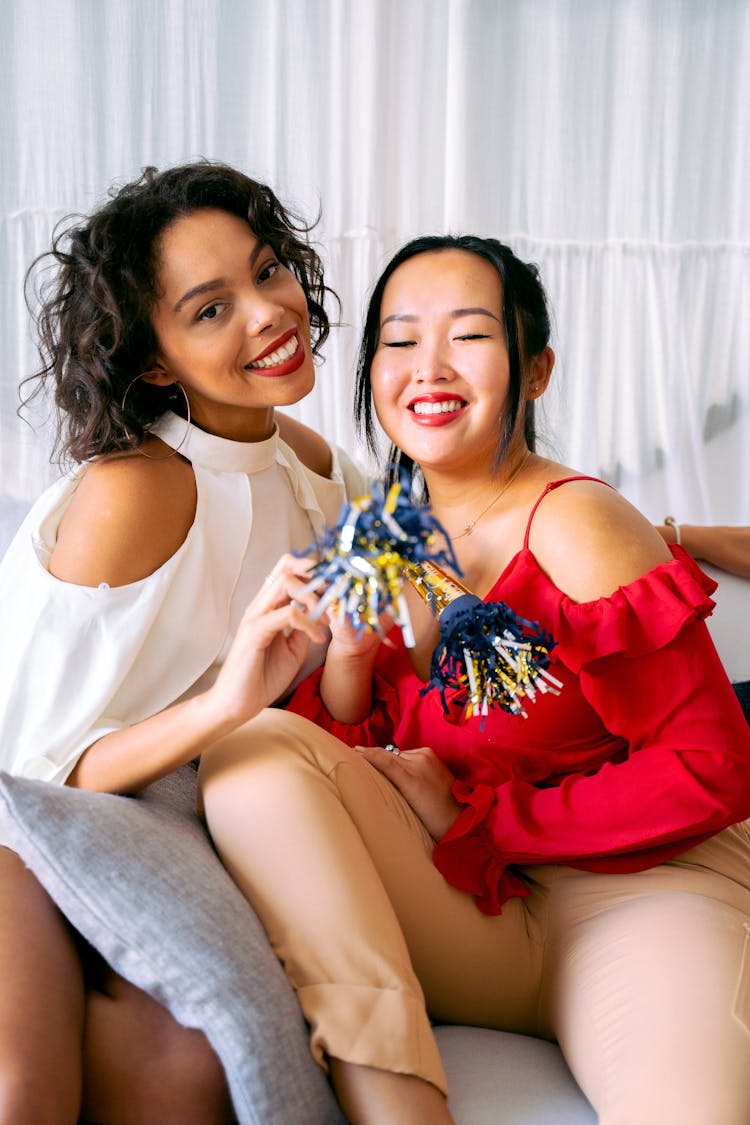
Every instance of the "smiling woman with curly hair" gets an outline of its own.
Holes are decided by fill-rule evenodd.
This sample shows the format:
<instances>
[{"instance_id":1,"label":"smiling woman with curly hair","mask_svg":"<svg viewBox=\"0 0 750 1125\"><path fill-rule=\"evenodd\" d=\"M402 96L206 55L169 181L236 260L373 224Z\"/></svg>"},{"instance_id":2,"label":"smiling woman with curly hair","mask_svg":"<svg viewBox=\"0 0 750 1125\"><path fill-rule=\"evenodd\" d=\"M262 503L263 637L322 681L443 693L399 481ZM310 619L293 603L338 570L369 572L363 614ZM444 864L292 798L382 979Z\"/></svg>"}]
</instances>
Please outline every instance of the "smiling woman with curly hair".
<instances>
[{"instance_id":1,"label":"smiling woman with curly hair","mask_svg":"<svg viewBox=\"0 0 750 1125\"><path fill-rule=\"evenodd\" d=\"M285 570L278 580L262 581L283 554L305 548L365 481L348 459L303 425L275 411L298 402L314 387L316 356L329 331L323 270L306 226L282 205L270 188L223 164L204 161L159 172L151 167L91 215L62 229L31 276L38 279L41 368L25 386L29 395L52 388L58 416L57 450L72 467L34 506L0 566L0 595L7 610L0 642L0 770L82 789L129 795L209 751L213 742L285 690L296 671L320 663L325 635L289 598L302 583ZM114 975L81 946L11 848L0 846L0 888L20 908L0 921L0 963L14 967L0 994L0 1120L77 1122L201 1125L234 1119L221 1066L201 1031L182 1028L150 997ZM275 960L266 943L246 956ZM276 633L258 624L263 613L272 615ZM259 1028L259 1044L278 1040ZM270 982L267 1012L276 1010Z\"/></svg>"}]
</instances>

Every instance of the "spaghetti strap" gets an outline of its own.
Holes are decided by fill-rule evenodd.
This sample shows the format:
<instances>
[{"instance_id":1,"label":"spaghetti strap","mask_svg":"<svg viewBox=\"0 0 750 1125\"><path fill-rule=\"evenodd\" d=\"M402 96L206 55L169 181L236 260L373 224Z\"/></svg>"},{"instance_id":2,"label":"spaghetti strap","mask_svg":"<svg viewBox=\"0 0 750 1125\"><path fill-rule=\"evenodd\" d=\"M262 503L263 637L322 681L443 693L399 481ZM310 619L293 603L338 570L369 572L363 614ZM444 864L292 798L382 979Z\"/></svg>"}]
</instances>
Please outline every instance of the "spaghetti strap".
<instances>
[{"instance_id":1,"label":"spaghetti strap","mask_svg":"<svg viewBox=\"0 0 750 1125\"><path fill-rule=\"evenodd\" d=\"M580 474L553 481L547 483L535 502L530 513L526 528L523 546L524 550L528 549L531 524L537 509L539 505L546 495L560 486L572 481L585 480L606 484L608 483L596 477Z\"/></svg>"}]
</instances>

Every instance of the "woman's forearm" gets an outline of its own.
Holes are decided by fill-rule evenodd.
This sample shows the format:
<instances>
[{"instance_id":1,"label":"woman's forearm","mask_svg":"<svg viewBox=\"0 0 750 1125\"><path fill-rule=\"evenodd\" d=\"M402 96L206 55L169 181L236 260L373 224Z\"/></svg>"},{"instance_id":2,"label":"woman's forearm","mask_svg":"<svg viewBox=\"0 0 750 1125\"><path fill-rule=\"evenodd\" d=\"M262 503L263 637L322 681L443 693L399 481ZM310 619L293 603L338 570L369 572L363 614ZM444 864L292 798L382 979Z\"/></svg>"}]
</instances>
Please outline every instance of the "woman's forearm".
<instances>
[{"instance_id":1,"label":"woman's forearm","mask_svg":"<svg viewBox=\"0 0 750 1125\"><path fill-rule=\"evenodd\" d=\"M750 528L734 526L716 526L682 525L681 530L682 544L693 556L719 568L750 579Z\"/></svg>"},{"instance_id":2,"label":"woman's forearm","mask_svg":"<svg viewBox=\"0 0 750 1125\"><path fill-rule=\"evenodd\" d=\"M126 794L135 792L195 758L214 742L237 726L237 721L218 717L209 695L205 693L176 704L153 716L128 728L105 735L85 750L67 781L67 785L96 791Z\"/></svg>"},{"instance_id":3,"label":"woman's forearm","mask_svg":"<svg viewBox=\"0 0 750 1125\"><path fill-rule=\"evenodd\" d=\"M377 648L358 654L336 652L335 641L330 644L320 684L321 699L331 716L339 722L352 724L361 722L369 716L372 708L372 678Z\"/></svg>"},{"instance_id":4,"label":"woman's forearm","mask_svg":"<svg viewBox=\"0 0 750 1125\"><path fill-rule=\"evenodd\" d=\"M205 692L172 705L159 713L128 728L104 736L88 747L67 780L71 786L116 793L132 793L197 757L220 738L238 728L284 693L305 660L310 643L322 643L326 636L323 628L309 617L310 596L305 594L299 572L307 564L287 555L277 563L277 572L271 584L264 584L246 610L215 683Z\"/></svg>"},{"instance_id":5,"label":"woman's forearm","mask_svg":"<svg viewBox=\"0 0 750 1125\"><path fill-rule=\"evenodd\" d=\"M680 541L682 546L695 558L721 569L745 578L750 578L750 527L744 526L699 525L679 524ZM676 542L677 536L675 526L665 525L658 529L667 542Z\"/></svg>"}]
</instances>

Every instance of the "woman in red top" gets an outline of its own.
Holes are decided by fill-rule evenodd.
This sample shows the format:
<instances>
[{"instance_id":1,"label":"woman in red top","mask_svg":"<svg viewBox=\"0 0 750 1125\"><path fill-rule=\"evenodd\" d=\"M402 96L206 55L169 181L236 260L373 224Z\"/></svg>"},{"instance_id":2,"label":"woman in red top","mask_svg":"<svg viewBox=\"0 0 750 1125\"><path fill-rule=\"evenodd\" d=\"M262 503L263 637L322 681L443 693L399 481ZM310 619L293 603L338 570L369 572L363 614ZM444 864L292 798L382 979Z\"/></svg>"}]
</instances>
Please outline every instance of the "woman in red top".
<instances>
[{"instance_id":1,"label":"woman in red top","mask_svg":"<svg viewBox=\"0 0 750 1125\"><path fill-rule=\"evenodd\" d=\"M297 690L287 714L270 711L224 741L204 764L202 780L208 823L223 858L261 916L312 1027L312 1051L326 1063L350 1121L449 1123L444 1078L427 1016L554 1038L605 1125L747 1125L750 1109L750 833L750 732L704 625L714 586L681 547L669 548L651 525L614 490L535 453L534 404L548 386L553 366L546 301L536 273L495 240L453 236L417 239L397 254L374 287L357 371L357 414L374 446L373 409L392 443L391 458L419 473L434 513L450 534L466 585L487 600L501 600L554 634L553 671L564 687L527 705L528 719L493 710L485 721L447 722L437 692L422 698L437 627L420 602L411 607L417 645L408 652L392 631L393 648L336 625L325 668Z\"/></svg>"}]
</instances>

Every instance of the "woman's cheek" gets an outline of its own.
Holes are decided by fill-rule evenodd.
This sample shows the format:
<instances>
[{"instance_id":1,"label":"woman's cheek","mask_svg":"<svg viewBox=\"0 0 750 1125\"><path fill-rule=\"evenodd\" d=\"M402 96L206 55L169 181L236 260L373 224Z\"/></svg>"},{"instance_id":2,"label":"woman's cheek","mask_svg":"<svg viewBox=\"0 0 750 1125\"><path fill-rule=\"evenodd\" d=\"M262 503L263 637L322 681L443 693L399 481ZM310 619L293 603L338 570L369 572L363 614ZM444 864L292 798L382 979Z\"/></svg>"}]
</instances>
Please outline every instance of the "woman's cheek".
<instances>
[{"instance_id":1,"label":"woman's cheek","mask_svg":"<svg viewBox=\"0 0 750 1125\"><path fill-rule=\"evenodd\" d=\"M397 362L375 358L371 370L371 383L374 406L379 413L395 406L396 402L404 377Z\"/></svg>"}]
</instances>

